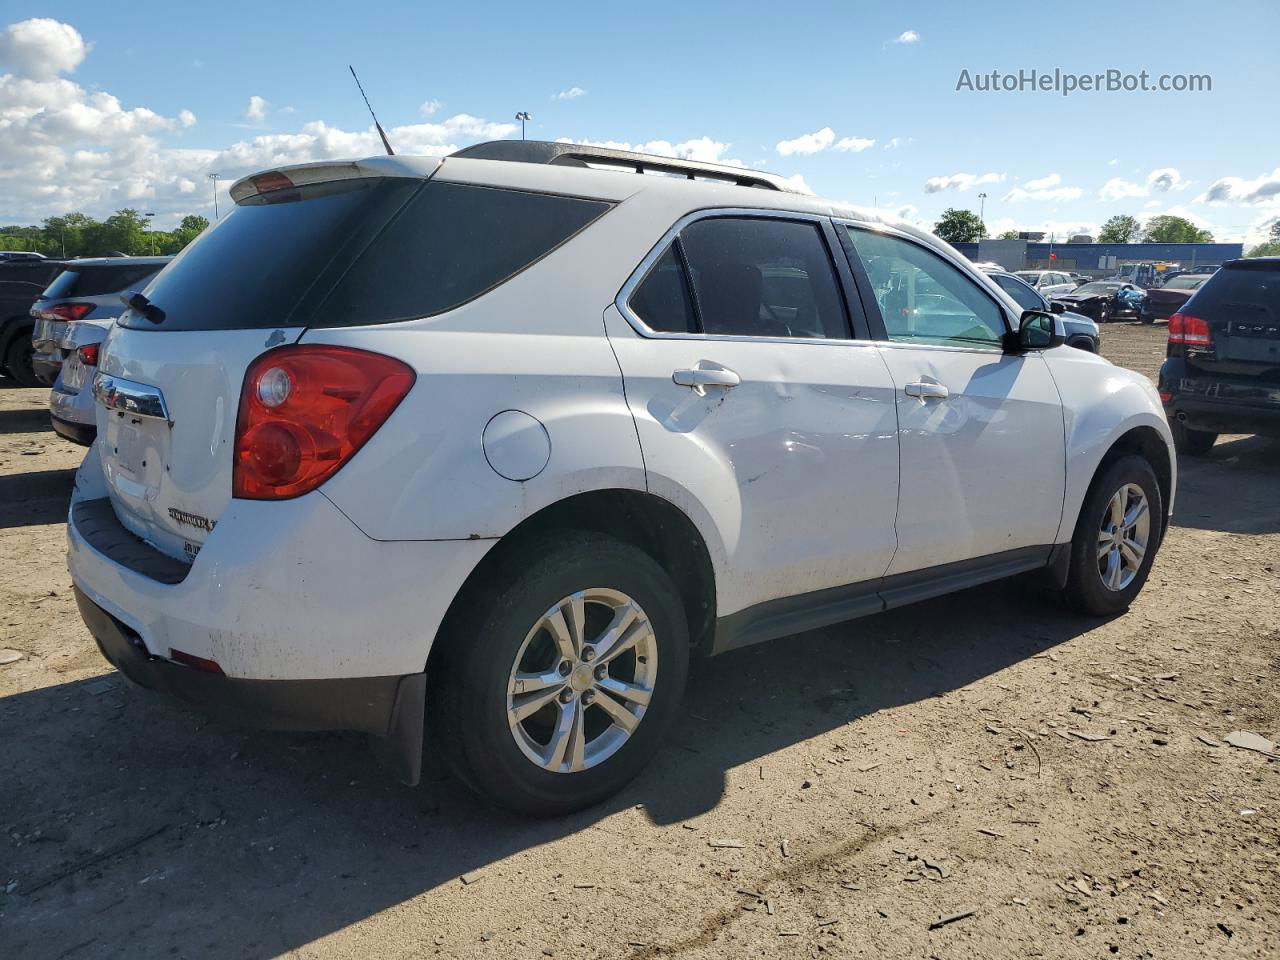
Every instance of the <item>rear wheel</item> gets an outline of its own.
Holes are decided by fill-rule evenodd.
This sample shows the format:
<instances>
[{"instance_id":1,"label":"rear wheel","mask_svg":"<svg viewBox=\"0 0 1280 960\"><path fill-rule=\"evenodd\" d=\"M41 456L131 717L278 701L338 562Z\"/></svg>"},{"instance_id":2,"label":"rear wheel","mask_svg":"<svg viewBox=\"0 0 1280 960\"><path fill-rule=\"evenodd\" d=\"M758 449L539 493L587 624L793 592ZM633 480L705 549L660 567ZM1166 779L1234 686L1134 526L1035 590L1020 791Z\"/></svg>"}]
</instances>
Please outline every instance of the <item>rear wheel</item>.
<instances>
[{"instance_id":1,"label":"rear wheel","mask_svg":"<svg viewBox=\"0 0 1280 960\"><path fill-rule=\"evenodd\" d=\"M1180 422L1174 421L1171 426L1175 449L1181 454L1192 456L1203 456L1209 453L1215 444L1218 436L1217 432L1202 431L1189 428Z\"/></svg>"},{"instance_id":2,"label":"rear wheel","mask_svg":"<svg viewBox=\"0 0 1280 960\"><path fill-rule=\"evenodd\" d=\"M440 663L432 665L428 703L434 743L442 749L461 778L487 798L514 811L539 816L561 815L598 803L625 786L653 756L681 701L687 672L688 640L684 610L673 582L651 557L629 544L599 536L564 532L557 546L541 542L516 551L496 570L494 591L473 591L464 612L452 623Z\"/></svg>"},{"instance_id":3,"label":"rear wheel","mask_svg":"<svg viewBox=\"0 0 1280 960\"><path fill-rule=\"evenodd\" d=\"M1098 308L1099 310L1096 323L1102 324L1109 322L1111 310L1109 305L1104 304Z\"/></svg>"},{"instance_id":4,"label":"rear wheel","mask_svg":"<svg viewBox=\"0 0 1280 960\"><path fill-rule=\"evenodd\" d=\"M4 365L11 378L23 387L39 387L45 385L36 375L32 365L33 348L30 337L30 330L17 334L7 347L4 357Z\"/></svg>"},{"instance_id":5,"label":"rear wheel","mask_svg":"<svg viewBox=\"0 0 1280 960\"><path fill-rule=\"evenodd\" d=\"M1084 501L1073 538L1069 574L1065 592L1068 602L1083 612L1098 615L1112 615L1125 611L1143 588L1162 537L1164 510L1159 486L1150 464L1138 455L1125 455L1107 466L1096 479Z\"/></svg>"}]
</instances>

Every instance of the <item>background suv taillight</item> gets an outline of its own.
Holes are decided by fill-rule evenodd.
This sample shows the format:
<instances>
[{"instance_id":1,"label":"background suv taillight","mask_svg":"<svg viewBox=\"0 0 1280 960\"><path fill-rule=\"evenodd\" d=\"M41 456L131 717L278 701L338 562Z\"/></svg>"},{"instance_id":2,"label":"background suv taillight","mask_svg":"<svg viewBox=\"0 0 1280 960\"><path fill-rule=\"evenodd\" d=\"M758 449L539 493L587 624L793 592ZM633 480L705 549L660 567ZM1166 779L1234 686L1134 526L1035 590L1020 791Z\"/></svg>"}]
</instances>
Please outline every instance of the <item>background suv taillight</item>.
<instances>
[{"instance_id":1,"label":"background suv taillight","mask_svg":"<svg viewBox=\"0 0 1280 960\"><path fill-rule=\"evenodd\" d=\"M100 344L88 344L77 348L77 355L80 363L90 366L97 366L99 357L100 348Z\"/></svg>"},{"instance_id":2,"label":"background suv taillight","mask_svg":"<svg viewBox=\"0 0 1280 960\"><path fill-rule=\"evenodd\" d=\"M1207 348L1212 345L1212 337L1209 325L1205 320L1195 316L1179 312L1172 315L1168 322L1168 344Z\"/></svg>"},{"instance_id":3,"label":"background suv taillight","mask_svg":"<svg viewBox=\"0 0 1280 960\"><path fill-rule=\"evenodd\" d=\"M86 303L64 303L55 305L45 310L45 314L52 319L64 321L79 321L89 314L94 308L94 304Z\"/></svg>"},{"instance_id":4,"label":"background suv taillight","mask_svg":"<svg viewBox=\"0 0 1280 960\"><path fill-rule=\"evenodd\" d=\"M284 499L298 496L319 486L339 469L375 433L408 392L417 375L403 362L383 355L350 348L319 345L298 345L278 348L258 357L248 368L243 385L236 428L232 496L249 499Z\"/></svg>"}]
</instances>

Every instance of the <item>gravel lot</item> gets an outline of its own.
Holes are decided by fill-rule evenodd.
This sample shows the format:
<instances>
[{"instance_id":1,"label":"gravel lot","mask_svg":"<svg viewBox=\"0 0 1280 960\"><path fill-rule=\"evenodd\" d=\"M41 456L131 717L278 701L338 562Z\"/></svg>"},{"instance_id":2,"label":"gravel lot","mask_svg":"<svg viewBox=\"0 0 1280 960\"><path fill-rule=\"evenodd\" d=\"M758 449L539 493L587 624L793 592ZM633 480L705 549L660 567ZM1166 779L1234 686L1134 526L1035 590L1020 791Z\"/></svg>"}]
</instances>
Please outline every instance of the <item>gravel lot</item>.
<instances>
[{"instance_id":1,"label":"gravel lot","mask_svg":"<svg viewBox=\"0 0 1280 960\"><path fill-rule=\"evenodd\" d=\"M695 666L683 715L656 763L614 803L562 821L530 823L484 809L436 764L417 790L395 785L373 762L360 736L267 734L231 728L126 684L106 668L77 616L65 566L63 516L80 450L49 433L42 392L0 387L0 646L24 655L0 670L0 957L605 957L1271 957L1280 955L1280 762L1223 743L1237 729L1280 738L1280 443L1224 437L1208 460L1183 463L1174 524L1145 591L1128 615L1109 621L1078 618L1045 603L1020 583L1001 584L724 656ZM1106 326L1104 352L1152 376L1163 354L1164 327Z\"/></svg>"}]
</instances>

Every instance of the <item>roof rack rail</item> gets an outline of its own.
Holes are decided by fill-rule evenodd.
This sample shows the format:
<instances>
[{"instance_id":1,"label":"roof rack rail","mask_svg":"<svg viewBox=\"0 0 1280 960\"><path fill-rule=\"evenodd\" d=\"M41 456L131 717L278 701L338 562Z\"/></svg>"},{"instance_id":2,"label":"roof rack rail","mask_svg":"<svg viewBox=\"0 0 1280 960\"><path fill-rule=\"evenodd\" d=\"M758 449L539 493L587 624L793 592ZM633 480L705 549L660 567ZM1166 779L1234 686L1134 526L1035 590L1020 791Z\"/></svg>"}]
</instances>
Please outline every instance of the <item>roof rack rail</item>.
<instances>
[{"instance_id":1,"label":"roof rack rail","mask_svg":"<svg viewBox=\"0 0 1280 960\"><path fill-rule=\"evenodd\" d=\"M715 179L738 185L796 193L802 193L781 176L725 165L658 156L600 146L561 142L518 140L484 142L466 147L448 156L459 158L494 160L585 167L603 165L632 170L637 173L653 172L686 177L690 179Z\"/></svg>"}]
</instances>

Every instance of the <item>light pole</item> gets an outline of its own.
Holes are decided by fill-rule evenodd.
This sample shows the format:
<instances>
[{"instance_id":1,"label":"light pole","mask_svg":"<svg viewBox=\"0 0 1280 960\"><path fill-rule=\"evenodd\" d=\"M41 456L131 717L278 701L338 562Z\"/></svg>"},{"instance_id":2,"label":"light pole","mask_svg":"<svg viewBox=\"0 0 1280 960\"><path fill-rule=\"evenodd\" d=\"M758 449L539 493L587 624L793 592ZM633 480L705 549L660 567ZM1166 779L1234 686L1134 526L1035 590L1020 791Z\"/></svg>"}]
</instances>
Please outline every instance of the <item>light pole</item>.
<instances>
[{"instance_id":1,"label":"light pole","mask_svg":"<svg viewBox=\"0 0 1280 960\"><path fill-rule=\"evenodd\" d=\"M985 233L985 200L987 196L986 192L981 192L977 195L980 202L980 221L982 228L982 232Z\"/></svg>"},{"instance_id":2,"label":"light pole","mask_svg":"<svg viewBox=\"0 0 1280 960\"><path fill-rule=\"evenodd\" d=\"M521 124L521 139L525 140L525 126L526 122L532 119L531 115L526 111L520 111L515 115L515 119L519 120Z\"/></svg>"},{"instance_id":3,"label":"light pole","mask_svg":"<svg viewBox=\"0 0 1280 960\"><path fill-rule=\"evenodd\" d=\"M151 237L151 252L154 257L155 254L155 237L154 232L152 229L152 221L155 215L153 211L144 213L145 223L145 228Z\"/></svg>"},{"instance_id":4,"label":"light pole","mask_svg":"<svg viewBox=\"0 0 1280 960\"><path fill-rule=\"evenodd\" d=\"M215 209L215 220L219 218L218 209L217 186L217 182L220 178L220 174L216 173L211 173L207 175L212 182L213 192L213 197Z\"/></svg>"}]
</instances>

